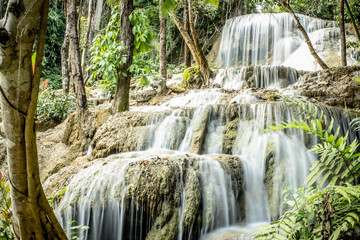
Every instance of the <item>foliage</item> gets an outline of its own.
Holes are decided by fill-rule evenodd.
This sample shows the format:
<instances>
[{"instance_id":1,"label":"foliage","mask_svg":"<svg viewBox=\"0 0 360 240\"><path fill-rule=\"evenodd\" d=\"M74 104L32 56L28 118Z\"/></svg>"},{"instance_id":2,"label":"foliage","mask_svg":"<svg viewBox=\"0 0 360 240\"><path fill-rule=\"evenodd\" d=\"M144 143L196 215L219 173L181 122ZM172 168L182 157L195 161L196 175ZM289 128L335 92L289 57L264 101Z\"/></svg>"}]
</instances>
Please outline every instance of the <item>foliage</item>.
<instances>
[{"instance_id":1,"label":"foliage","mask_svg":"<svg viewBox=\"0 0 360 240\"><path fill-rule=\"evenodd\" d=\"M349 238L354 234L360 226L360 186L356 185L360 177L360 153L358 153L359 143L357 139L347 145L348 133L343 136L339 136L340 127L333 129L334 119L328 120L318 108L310 103L306 105L303 101L287 99L297 106L297 112L302 115L306 116L305 120L290 120L286 122L277 123L275 126L271 126L268 130L287 129L292 128L305 130L305 131L318 137L322 141L310 150L318 154L319 158L310 169L310 174L304 182L311 186L317 183L316 187L303 188L297 189L290 199L286 199L289 210L275 222L256 232L255 235L256 239L330 239ZM353 124L359 123L360 119L353 120Z\"/></svg>"},{"instance_id":2,"label":"foliage","mask_svg":"<svg viewBox=\"0 0 360 240\"><path fill-rule=\"evenodd\" d=\"M8 181L7 177L5 173L0 171L0 224L0 240L10 239L14 239L14 234L11 228L11 217L12 215L10 209L11 204L10 193L10 185Z\"/></svg>"},{"instance_id":3,"label":"foliage","mask_svg":"<svg viewBox=\"0 0 360 240\"><path fill-rule=\"evenodd\" d=\"M118 6L113 9L111 18L108 24L102 32L101 34L96 37L95 42L92 48L91 64L89 68L92 72L92 79L99 78L99 83L106 91L114 96L116 83L120 73L126 77L126 73L118 71L119 67L126 62L126 55L124 53L125 48L120 41L120 10ZM143 65L146 63L141 56L151 49L151 42L154 34L149 29L149 20L142 9L140 9L131 13L130 20L133 26L134 42L135 47L134 50L133 64L129 67L129 71L134 74L139 73L139 65ZM149 70L144 67L145 71Z\"/></svg>"},{"instance_id":4,"label":"foliage","mask_svg":"<svg viewBox=\"0 0 360 240\"><path fill-rule=\"evenodd\" d=\"M47 29L47 34L45 44L45 49L43 61L43 65L42 78L45 79L45 78L49 79L49 85L54 89L61 89L61 48L64 38L65 31L66 25L65 20L65 16L64 12L62 8L63 4L63 0L51 0L48 18Z\"/></svg>"},{"instance_id":5,"label":"foliage","mask_svg":"<svg viewBox=\"0 0 360 240\"><path fill-rule=\"evenodd\" d=\"M54 201L56 201L56 199L63 195L64 195L67 190L68 189L64 188L62 189L57 192L52 196L47 198L48 202L51 204L53 204Z\"/></svg>"},{"instance_id":6,"label":"foliage","mask_svg":"<svg viewBox=\"0 0 360 240\"><path fill-rule=\"evenodd\" d=\"M88 226L78 225L73 225L77 222L74 220L69 223L68 222L68 227L64 230L70 230L70 239L73 240L82 240L82 238L77 237L79 234L89 229L89 227Z\"/></svg>"},{"instance_id":7,"label":"foliage","mask_svg":"<svg viewBox=\"0 0 360 240\"><path fill-rule=\"evenodd\" d=\"M55 91L50 88L48 88L40 92L38 100L37 111L37 120L45 120L52 119L56 121L60 121L67 117L68 115L76 110L76 107L74 103L75 96L71 94L66 94L61 91Z\"/></svg>"}]
</instances>

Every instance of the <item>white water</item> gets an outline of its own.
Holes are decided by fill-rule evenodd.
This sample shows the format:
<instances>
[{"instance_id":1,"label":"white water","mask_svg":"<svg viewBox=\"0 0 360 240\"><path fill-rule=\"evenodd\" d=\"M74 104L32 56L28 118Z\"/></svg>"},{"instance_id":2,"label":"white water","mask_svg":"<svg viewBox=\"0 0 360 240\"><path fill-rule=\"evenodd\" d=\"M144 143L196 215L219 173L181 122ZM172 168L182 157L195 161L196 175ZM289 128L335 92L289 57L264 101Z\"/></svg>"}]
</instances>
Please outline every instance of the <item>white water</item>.
<instances>
[{"instance_id":1,"label":"white water","mask_svg":"<svg viewBox=\"0 0 360 240\"><path fill-rule=\"evenodd\" d=\"M297 28L291 15L285 13L269 14L252 14L231 19L227 21L222 33L222 37L216 62L216 66L227 67L237 65L249 66L250 65L273 65L277 66L282 65L293 67L299 70L315 70L318 68L304 42L302 34ZM333 51L337 48L339 40L339 35L328 32L323 29L336 27L335 22L326 21L299 14L296 14L302 25L310 34L310 37L316 49L321 55L327 51ZM329 39L328 34L332 35L330 41L325 41Z\"/></svg>"}]
</instances>

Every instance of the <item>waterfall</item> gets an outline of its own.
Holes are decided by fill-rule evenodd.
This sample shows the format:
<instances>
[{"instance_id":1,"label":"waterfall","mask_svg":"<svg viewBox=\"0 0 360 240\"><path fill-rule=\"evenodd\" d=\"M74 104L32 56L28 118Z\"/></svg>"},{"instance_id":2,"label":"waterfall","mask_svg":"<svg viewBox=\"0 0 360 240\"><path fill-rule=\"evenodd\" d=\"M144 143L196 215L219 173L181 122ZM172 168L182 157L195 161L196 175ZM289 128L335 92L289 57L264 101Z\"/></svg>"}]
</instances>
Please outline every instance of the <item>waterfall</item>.
<instances>
[{"instance_id":1,"label":"waterfall","mask_svg":"<svg viewBox=\"0 0 360 240\"><path fill-rule=\"evenodd\" d=\"M216 61L216 66L225 67L240 65L244 66L255 65L281 65L285 63L298 48L303 47L302 54L306 53L306 55L310 54L309 50L304 48L305 44L303 38L294 21L291 15L286 13L279 13L275 14L270 13L266 14L252 14L234 18L227 21L222 32L221 41ZM336 27L336 23L334 22L313 18L304 15L296 14L299 20L308 33L312 33L318 30ZM325 38L326 34L318 34L312 37L312 41L316 40L317 51L324 51L325 44L321 44L321 39ZM297 62L302 62L298 65L294 66L288 62L285 66L296 67L301 67L296 69L310 70L308 69L303 69L301 64L309 64L303 60L309 60L300 55L296 55L301 59L297 58ZM335 41L339 41L339 35L333 35ZM332 47L335 50L337 45ZM311 58L311 63L315 62ZM311 70L315 70L313 65Z\"/></svg>"},{"instance_id":2,"label":"waterfall","mask_svg":"<svg viewBox=\"0 0 360 240\"><path fill-rule=\"evenodd\" d=\"M214 80L214 85L218 84L221 88L227 89L240 90L245 87L265 88L272 89L277 89L284 88L297 82L299 73L296 69L290 67L276 66L250 66L252 67L231 68L220 69Z\"/></svg>"},{"instance_id":3,"label":"waterfall","mask_svg":"<svg viewBox=\"0 0 360 240\"><path fill-rule=\"evenodd\" d=\"M318 157L307 150L317 143L317 139L300 130L291 129L282 131L264 132L271 124L294 119L306 120L295 112L295 108L288 103L265 101L263 95L286 91L292 97L292 85L296 84L303 70L313 70L317 68L291 16L285 13L277 14L251 14L227 20L223 31L216 63L219 68L212 84L213 89L190 90L183 94L179 94L158 106L132 106L130 111L137 111L145 116L136 126L137 141L136 152L114 154L102 159L96 159L69 179L66 193L56 205L55 212L69 238L73 232L67 225L75 219L77 225L89 226L86 231L75 230L76 236L85 239L227 239L241 237L248 239L254 229L261 223L267 223L278 218L285 210L282 203L282 190L290 186L294 189L302 186L311 166ZM298 14L300 20L320 54L337 54L339 33L334 22L321 20ZM340 135L349 131L349 143L360 136L349 127L352 118L340 109L318 105L328 120L334 117L334 127L340 127ZM182 76L176 74L168 84L179 84ZM90 158L96 147L90 146L88 154Z\"/></svg>"}]
</instances>

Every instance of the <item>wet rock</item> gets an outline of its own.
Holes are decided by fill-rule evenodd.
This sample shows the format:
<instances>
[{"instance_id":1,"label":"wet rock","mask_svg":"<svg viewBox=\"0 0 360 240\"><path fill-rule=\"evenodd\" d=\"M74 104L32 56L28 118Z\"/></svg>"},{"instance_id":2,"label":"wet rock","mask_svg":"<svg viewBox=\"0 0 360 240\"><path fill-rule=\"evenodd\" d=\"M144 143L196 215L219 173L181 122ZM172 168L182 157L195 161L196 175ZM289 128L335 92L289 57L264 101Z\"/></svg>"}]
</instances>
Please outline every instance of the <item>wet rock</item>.
<instances>
[{"instance_id":1,"label":"wet rock","mask_svg":"<svg viewBox=\"0 0 360 240\"><path fill-rule=\"evenodd\" d=\"M234 120L229 122L225 127L223 134L224 135L223 140L223 152L227 154L230 154L233 148L234 143L237 135L237 126L239 121L238 119L234 119Z\"/></svg>"},{"instance_id":2,"label":"wet rock","mask_svg":"<svg viewBox=\"0 0 360 240\"><path fill-rule=\"evenodd\" d=\"M94 112L89 110L84 112L82 119L79 119L79 114L76 112L70 115L65 122L65 127L62 138L62 142L70 147L71 151L79 153L79 156L84 155L88 149L88 147L98 128L110 117L111 113L110 109L101 110L97 108Z\"/></svg>"},{"instance_id":3,"label":"wet rock","mask_svg":"<svg viewBox=\"0 0 360 240\"><path fill-rule=\"evenodd\" d=\"M313 99L327 105L346 108L360 108L360 97L359 84L354 81L354 79L360 76L360 66L353 66L349 67L345 67L333 68L325 70L308 73L303 75L299 80L298 84L294 88L302 95Z\"/></svg>"},{"instance_id":4,"label":"wet rock","mask_svg":"<svg viewBox=\"0 0 360 240\"><path fill-rule=\"evenodd\" d=\"M146 125L146 121L143 120L152 113L136 112L122 112L114 115L100 127L94 136L91 143L92 149L91 158L100 158L108 156L114 153L133 151L137 149L138 143L142 136L144 128L142 127Z\"/></svg>"},{"instance_id":5,"label":"wet rock","mask_svg":"<svg viewBox=\"0 0 360 240\"><path fill-rule=\"evenodd\" d=\"M193 128L193 135L190 148L190 152L197 154L201 154L203 146L205 136L207 128L208 118L211 108L207 106L198 114L201 114L201 117L198 122L197 120L194 127Z\"/></svg>"}]
</instances>

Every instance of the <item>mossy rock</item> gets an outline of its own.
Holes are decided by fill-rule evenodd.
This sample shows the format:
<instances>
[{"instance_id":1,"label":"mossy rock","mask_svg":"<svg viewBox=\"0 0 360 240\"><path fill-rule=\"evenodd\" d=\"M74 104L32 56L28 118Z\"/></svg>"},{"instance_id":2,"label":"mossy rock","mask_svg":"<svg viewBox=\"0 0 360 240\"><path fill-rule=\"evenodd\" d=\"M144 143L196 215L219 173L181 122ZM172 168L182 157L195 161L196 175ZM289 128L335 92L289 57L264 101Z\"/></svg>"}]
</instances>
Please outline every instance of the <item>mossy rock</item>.
<instances>
[{"instance_id":1,"label":"mossy rock","mask_svg":"<svg viewBox=\"0 0 360 240\"><path fill-rule=\"evenodd\" d=\"M231 154L233 147L237 135L237 131L239 120L237 119L235 119L231 121L225 126L225 128L223 132L223 152L226 154Z\"/></svg>"}]
</instances>

